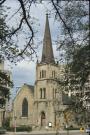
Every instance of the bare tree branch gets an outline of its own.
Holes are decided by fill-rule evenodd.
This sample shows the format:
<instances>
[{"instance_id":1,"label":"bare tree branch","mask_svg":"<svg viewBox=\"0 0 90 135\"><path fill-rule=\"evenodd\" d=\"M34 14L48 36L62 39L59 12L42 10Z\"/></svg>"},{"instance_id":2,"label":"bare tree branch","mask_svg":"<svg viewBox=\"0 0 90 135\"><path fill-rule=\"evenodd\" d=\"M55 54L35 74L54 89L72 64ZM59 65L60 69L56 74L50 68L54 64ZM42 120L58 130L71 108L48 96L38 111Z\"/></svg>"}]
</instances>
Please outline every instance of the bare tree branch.
<instances>
[{"instance_id":1,"label":"bare tree branch","mask_svg":"<svg viewBox=\"0 0 90 135\"><path fill-rule=\"evenodd\" d=\"M33 30L29 22L28 21L25 8L23 1L24 0L17 0L20 2L23 13L23 19L26 21L27 25L29 28L31 32L31 34L32 34L28 43L21 53L18 55L20 55L25 52L25 51L30 44L30 43L32 40L34 36Z\"/></svg>"},{"instance_id":2,"label":"bare tree branch","mask_svg":"<svg viewBox=\"0 0 90 135\"><path fill-rule=\"evenodd\" d=\"M29 37L30 38L28 42L27 44L26 42L25 48L24 46L23 51L22 49L20 53L19 51L19 53L14 55L13 57L13 55L8 58L12 58L10 59L15 58L19 56L22 57L24 53L25 54L27 53L25 52L28 48L30 51L29 55L30 54L33 55L31 54L36 54L36 50L35 52L34 47L32 47L32 43L34 35L34 33L31 25L28 19L30 19L30 15L29 18L27 13L29 12L25 9L26 3L27 5L29 1L29 10L31 5L33 1L33 0L32 1L26 0L28 1L24 0L17 0L20 4L20 8L11 16L12 18L15 14L19 13L17 12L21 10L22 14L21 19L19 22L19 24L17 28L10 32L6 34L5 35L2 40L4 39L4 40L8 45L10 41L12 36L14 36L16 33L17 35L17 33L21 28L23 24L23 22L25 22L29 29L31 33ZM6 42L7 38L9 38L8 42L7 40ZM3 2L4 4L4 1ZM37 58L37 55L36 56Z\"/></svg>"},{"instance_id":3,"label":"bare tree branch","mask_svg":"<svg viewBox=\"0 0 90 135\"><path fill-rule=\"evenodd\" d=\"M2 0L0 3L0 7L5 1L7 0Z\"/></svg>"},{"instance_id":4,"label":"bare tree branch","mask_svg":"<svg viewBox=\"0 0 90 135\"><path fill-rule=\"evenodd\" d=\"M57 13L60 19L63 23L66 29L67 29L71 39L73 44L74 44L74 40L71 34L70 29L67 25L63 18L62 17L57 7L54 2L54 0L51 0L52 3L56 11L56 15Z\"/></svg>"},{"instance_id":5,"label":"bare tree branch","mask_svg":"<svg viewBox=\"0 0 90 135\"><path fill-rule=\"evenodd\" d=\"M22 18L19 25L11 34L13 35L21 28L24 18Z\"/></svg>"}]
</instances>

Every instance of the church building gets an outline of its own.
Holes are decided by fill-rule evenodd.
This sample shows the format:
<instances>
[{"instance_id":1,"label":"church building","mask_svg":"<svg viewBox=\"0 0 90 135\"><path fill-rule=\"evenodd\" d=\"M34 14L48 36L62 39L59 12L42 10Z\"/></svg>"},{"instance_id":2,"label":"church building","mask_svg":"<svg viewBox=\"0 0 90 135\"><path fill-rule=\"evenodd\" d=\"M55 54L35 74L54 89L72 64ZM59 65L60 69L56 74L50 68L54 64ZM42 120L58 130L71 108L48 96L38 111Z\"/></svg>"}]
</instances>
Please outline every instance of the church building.
<instances>
[{"instance_id":1,"label":"church building","mask_svg":"<svg viewBox=\"0 0 90 135\"><path fill-rule=\"evenodd\" d=\"M56 112L56 107L55 102L58 96L58 84L56 80L57 80L58 76L60 76L60 72L62 72L61 68L60 70L60 65L56 62L55 61L53 52L52 43L51 37L49 24L48 15L46 15L45 33L44 34L43 44L42 57L40 62L37 62L36 67L36 77L35 86L27 85L29 84L24 84L20 89L13 102L12 120L11 125L18 126L24 125L31 126L34 128L38 129L42 129L48 128L53 129L58 125L62 128L65 126L66 122L64 118L64 111L67 107L68 106L64 103L66 102L62 102L63 98L61 94L59 94L59 106L60 111L59 116ZM71 115L70 117L72 117Z\"/></svg>"}]
</instances>

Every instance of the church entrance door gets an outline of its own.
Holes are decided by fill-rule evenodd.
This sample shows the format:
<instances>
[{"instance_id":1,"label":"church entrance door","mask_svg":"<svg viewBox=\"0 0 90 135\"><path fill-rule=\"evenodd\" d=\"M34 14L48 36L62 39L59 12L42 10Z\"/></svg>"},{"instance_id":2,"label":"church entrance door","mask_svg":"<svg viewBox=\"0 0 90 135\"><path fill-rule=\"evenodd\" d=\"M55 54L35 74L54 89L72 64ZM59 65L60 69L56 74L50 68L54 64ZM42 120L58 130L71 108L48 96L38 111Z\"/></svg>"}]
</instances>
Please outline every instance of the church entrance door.
<instances>
[{"instance_id":1,"label":"church entrance door","mask_svg":"<svg viewBox=\"0 0 90 135\"><path fill-rule=\"evenodd\" d=\"M44 127L45 127L46 123L46 119L45 114L44 112L41 112L41 126Z\"/></svg>"}]
</instances>

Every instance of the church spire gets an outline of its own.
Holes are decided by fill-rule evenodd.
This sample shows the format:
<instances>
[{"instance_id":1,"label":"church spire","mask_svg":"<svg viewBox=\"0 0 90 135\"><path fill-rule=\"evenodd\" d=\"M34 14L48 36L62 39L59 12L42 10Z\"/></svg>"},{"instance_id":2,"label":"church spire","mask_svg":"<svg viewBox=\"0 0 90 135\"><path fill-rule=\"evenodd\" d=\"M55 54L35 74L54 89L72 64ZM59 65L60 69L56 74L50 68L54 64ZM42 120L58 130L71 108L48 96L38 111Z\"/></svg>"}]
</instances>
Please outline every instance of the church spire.
<instances>
[{"instance_id":1,"label":"church spire","mask_svg":"<svg viewBox=\"0 0 90 135\"><path fill-rule=\"evenodd\" d=\"M51 36L50 31L48 18L48 14L46 14L46 21L45 30L43 43L43 47L42 56L41 63L55 63L53 52L52 45Z\"/></svg>"}]
</instances>

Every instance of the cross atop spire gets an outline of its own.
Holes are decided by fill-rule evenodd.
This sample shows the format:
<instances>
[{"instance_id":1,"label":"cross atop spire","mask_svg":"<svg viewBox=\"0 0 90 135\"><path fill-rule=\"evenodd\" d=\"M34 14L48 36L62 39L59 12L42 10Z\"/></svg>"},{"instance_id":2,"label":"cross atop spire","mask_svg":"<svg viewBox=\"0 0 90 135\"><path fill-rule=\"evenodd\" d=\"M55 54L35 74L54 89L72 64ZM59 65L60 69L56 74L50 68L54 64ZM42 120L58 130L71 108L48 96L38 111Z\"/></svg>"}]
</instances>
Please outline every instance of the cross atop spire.
<instances>
[{"instance_id":1,"label":"cross atop spire","mask_svg":"<svg viewBox=\"0 0 90 135\"><path fill-rule=\"evenodd\" d=\"M43 47L42 56L41 63L55 63L53 52L52 45L51 36L50 31L48 18L48 14L46 14L46 21L45 30L43 42Z\"/></svg>"}]
</instances>

